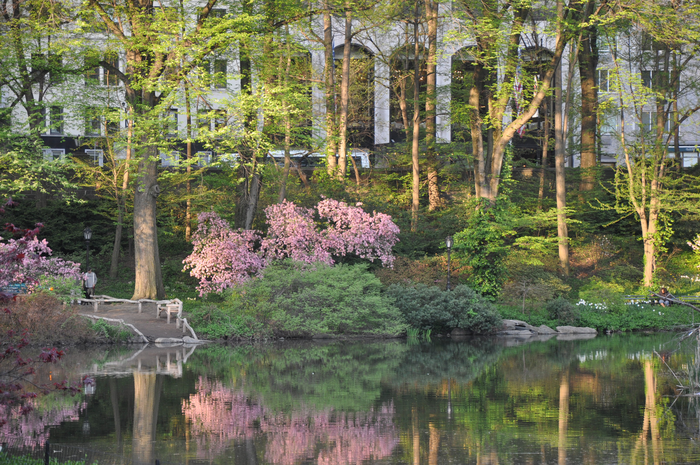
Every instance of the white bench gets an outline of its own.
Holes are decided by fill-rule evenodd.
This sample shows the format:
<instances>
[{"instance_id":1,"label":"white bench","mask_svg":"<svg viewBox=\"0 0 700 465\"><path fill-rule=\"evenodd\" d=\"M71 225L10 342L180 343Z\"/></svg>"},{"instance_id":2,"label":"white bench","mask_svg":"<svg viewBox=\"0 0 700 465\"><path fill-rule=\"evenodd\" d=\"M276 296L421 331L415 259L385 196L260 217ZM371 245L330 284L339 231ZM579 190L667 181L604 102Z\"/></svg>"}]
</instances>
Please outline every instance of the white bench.
<instances>
[{"instance_id":1,"label":"white bench","mask_svg":"<svg viewBox=\"0 0 700 465\"><path fill-rule=\"evenodd\" d=\"M180 320L182 317L182 302L178 299L172 299L174 300L161 301L157 301L156 309L157 308L156 318L160 318L161 313L166 313L167 317L167 323L170 324L171 314L176 315L176 327L179 328L180 326Z\"/></svg>"}]
</instances>

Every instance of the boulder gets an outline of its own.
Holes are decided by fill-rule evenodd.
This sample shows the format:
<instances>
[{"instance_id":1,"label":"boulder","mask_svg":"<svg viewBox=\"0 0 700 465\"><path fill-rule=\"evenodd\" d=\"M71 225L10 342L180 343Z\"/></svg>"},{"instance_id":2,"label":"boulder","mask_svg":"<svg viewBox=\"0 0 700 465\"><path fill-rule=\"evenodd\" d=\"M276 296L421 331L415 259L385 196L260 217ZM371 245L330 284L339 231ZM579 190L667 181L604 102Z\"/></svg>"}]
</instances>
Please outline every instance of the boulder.
<instances>
[{"instance_id":1,"label":"boulder","mask_svg":"<svg viewBox=\"0 0 700 465\"><path fill-rule=\"evenodd\" d=\"M560 326L559 326L556 329L559 334L597 334L597 330L593 328L587 327Z\"/></svg>"},{"instance_id":2,"label":"boulder","mask_svg":"<svg viewBox=\"0 0 700 465\"><path fill-rule=\"evenodd\" d=\"M543 335L550 335L557 334L557 331L554 330L545 325L540 325L537 329L538 334Z\"/></svg>"},{"instance_id":3,"label":"boulder","mask_svg":"<svg viewBox=\"0 0 700 465\"><path fill-rule=\"evenodd\" d=\"M516 335L509 333L516 332L528 332L531 334L538 334L538 329L530 325L525 322L520 320L516 320L504 319L502 322L502 327L498 334L507 335Z\"/></svg>"}]
</instances>

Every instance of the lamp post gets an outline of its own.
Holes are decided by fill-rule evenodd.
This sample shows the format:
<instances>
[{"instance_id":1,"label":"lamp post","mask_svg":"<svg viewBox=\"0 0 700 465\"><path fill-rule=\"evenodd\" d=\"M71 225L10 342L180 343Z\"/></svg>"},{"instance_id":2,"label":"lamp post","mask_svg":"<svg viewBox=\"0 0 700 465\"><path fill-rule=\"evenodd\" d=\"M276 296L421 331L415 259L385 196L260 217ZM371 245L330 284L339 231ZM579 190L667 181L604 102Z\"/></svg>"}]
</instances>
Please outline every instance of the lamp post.
<instances>
[{"instance_id":1,"label":"lamp post","mask_svg":"<svg viewBox=\"0 0 700 465\"><path fill-rule=\"evenodd\" d=\"M90 269L89 264L89 248L90 242L92 235L92 231L90 227L86 227L83 232L84 237L86 245L86 271L87 273Z\"/></svg>"},{"instance_id":2,"label":"lamp post","mask_svg":"<svg viewBox=\"0 0 700 465\"><path fill-rule=\"evenodd\" d=\"M446 289L447 291L451 290L450 285L450 257L451 249L453 244L453 240L452 236L447 236L445 240L445 244L447 249L447 284Z\"/></svg>"}]
</instances>

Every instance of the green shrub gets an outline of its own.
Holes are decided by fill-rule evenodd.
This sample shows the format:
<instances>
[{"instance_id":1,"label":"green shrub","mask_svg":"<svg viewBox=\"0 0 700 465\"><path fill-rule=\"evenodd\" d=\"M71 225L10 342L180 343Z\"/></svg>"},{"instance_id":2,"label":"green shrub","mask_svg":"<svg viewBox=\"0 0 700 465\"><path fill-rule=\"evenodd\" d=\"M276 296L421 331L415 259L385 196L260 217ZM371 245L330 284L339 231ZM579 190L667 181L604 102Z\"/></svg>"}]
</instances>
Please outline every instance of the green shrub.
<instances>
[{"instance_id":1,"label":"green shrub","mask_svg":"<svg viewBox=\"0 0 700 465\"><path fill-rule=\"evenodd\" d=\"M193 328L207 337L242 336L246 337L271 335L290 337L307 337L326 334L339 334L354 335L365 334L394 336L404 333L406 327L397 308L392 305L391 300L381 292L381 283L373 274L367 271L367 265L339 265L332 267L321 264L312 265L289 262L283 262L267 268L262 279L255 279L226 293L224 303L189 310Z\"/></svg>"},{"instance_id":2,"label":"green shrub","mask_svg":"<svg viewBox=\"0 0 700 465\"><path fill-rule=\"evenodd\" d=\"M112 343L122 343L127 342L133 337L133 333L122 325L115 325L101 319L92 321L91 328L95 333L97 337L102 337Z\"/></svg>"},{"instance_id":3,"label":"green shrub","mask_svg":"<svg viewBox=\"0 0 700 465\"><path fill-rule=\"evenodd\" d=\"M74 279L61 277L45 275L39 278L39 287L43 290L53 294L62 302L69 305L79 298L83 297L82 283Z\"/></svg>"},{"instance_id":4,"label":"green shrub","mask_svg":"<svg viewBox=\"0 0 700 465\"><path fill-rule=\"evenodd\" d=\"M594 277L585 285L579 290L579 298L587 302L598 303L605 303L611 305L623 304L624 302L623 297L626 289L620 284L605 281L597 277Z\"/></svg>"},{"instance_id":5,"label":"green shrub","mask_svg":"<svg viewBox=\"0 0 700 465\"><path fill-rule=\"evenodd\" d=\"M546 308L549 318L556 320L564 324L569 325L576 323L580 318L580 312L579 308L561 296L556 299L552 300L547 303Z\"/></svg>"},{"instance_id":6,"label":"green shrub","mask_svg":"<svg viewBox=\"0 0 700 465\"><path fill-rule=\"evenodd\" d=\"M457 286L453 291L443 291L436 287L418 284L413 287L400 285L392 285L387 292L395 301L402 313L407 324L422 331L430 330L434 333L447 333L456 328L466 329L476 334L483 334L491 331L500 324L500 317L492 304L472 289L463 285Z\"/></svg>"},{"instance_id":7,"label":"green shrub","mask_svg":"<svg viewBox=\"0 0 700 465\"><path fill-rule=\"evenodd\" d=\"M355 334L398 335L406 331L398 310L383 293L380 281L371 273L367 271L367 264L330 266L319 264L310 265L285 262L266 269L263 279L251 281L240 296L241 307L248 312L255 311L257 315L262 315L272 326L276 334L291 336L310 336L316 334Z\"/></svg>"},{"instance_id":8,"label":"green shrub","mask_svg":"<svg viewBox=\"0 0 700 465\"><path fill-rule=\"evenodd\" d=\"M262 323L256 320L253 316L241 314L237 309L232 308L232 306L225 303L209 303L199 306L188 308L188 322L194 329L197 334L204 338L211 339L225 339L229 337L250 338L262 338L270 335Z\"/></svg>"}]
</instances>

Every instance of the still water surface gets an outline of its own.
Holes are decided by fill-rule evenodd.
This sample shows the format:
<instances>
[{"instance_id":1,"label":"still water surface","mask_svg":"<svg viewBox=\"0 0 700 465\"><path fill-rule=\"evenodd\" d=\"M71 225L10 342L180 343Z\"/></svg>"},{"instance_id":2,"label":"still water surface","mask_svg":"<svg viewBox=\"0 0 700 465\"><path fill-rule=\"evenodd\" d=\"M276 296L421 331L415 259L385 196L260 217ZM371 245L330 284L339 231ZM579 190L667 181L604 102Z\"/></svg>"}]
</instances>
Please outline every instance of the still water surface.
<instances>
[{"instance_id":1,"label":"still water surface","mask_svg":"<svg viewBox=\"0 0 700 465\"><path fill-rule=\"evenodd\" d=\"M68 350L64 364L40 375L56 380L66 378L77 380L86 373L95 378L95 389L74 397L53 395L43 399L31 416L0 428L0 437L19 437L28 444L39 442L88 444L91 448L124 457L127 463L209 464L533 464L700 463L699 396L677 396L677 384L689 385L691 376L698 380L698 340L679 343L675 334L604 336L586 340L520 342L515 340L488 338L409 344L405 341L291 342L235 347L211 346L195 348L129 348Z\"/></svg>"}]
</instances>

